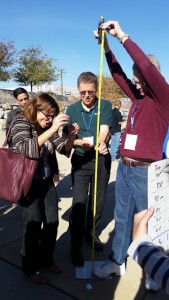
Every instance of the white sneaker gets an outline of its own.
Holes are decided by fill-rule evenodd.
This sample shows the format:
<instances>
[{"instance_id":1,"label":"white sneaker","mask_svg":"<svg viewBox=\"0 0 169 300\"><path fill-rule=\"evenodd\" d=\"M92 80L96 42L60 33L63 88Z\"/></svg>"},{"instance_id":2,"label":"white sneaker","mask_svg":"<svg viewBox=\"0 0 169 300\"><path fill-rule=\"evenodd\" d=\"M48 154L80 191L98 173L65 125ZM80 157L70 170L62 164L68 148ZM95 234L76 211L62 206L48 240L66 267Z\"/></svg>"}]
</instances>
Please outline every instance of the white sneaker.
<instances>
[{"instance_id":1,"label":"white sneaker","mask_svg":"<svg viewBox=\"0 0 169 300\"><path fill-rule=\"evenodd\" d=\"M155 292L157 292L161 289L160 288L152 278L151 280L151 278L147 273L146 275L145 286L146 290L150 291L151 290Z\"/></svg>"},{"instance_id":2,"label":"white sneaker","mask_svg":"<svg viewBox=\"0 0 169 300\"><path fill-rule=\"evenodd\" d=\"M102 265L98 266L94 269L94 273L97 277L102 278L106 278L111 275L114 274L120 276L121 276L125 274L125 263L124 263L121 265L119 265L111 260L106 260Z\"/></svg>"}]
</instances>

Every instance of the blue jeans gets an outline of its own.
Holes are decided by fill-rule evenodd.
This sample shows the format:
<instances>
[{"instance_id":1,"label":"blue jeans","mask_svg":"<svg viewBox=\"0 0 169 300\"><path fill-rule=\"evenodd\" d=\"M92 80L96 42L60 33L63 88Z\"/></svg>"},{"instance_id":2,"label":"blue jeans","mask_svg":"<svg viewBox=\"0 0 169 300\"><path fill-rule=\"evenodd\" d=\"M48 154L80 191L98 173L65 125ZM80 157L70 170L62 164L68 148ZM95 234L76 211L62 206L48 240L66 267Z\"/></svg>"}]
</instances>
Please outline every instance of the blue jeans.
<instances>
[{"instance_id":1,"label":"blue jeans","mask_svg":"<svg viewBox=\"0 0 169 300\"><path fill-rule=\"evenodd\" d=\"M135 212L138 212L147 208L147 179L148 167L140 167L125 166L121 160L118 167L116 180L115 187L115 202L116 200L114 216L115 220L115 226L113 239L112 244L112 252L110 258L111 259L119 264L124 263L127 256L127 251L131 241L133 218Z\"/></svg>"},{"instance_id":2,"label":"blue jeans","mask_svg":"<svg viewBox=\"0 0 169 300\"><path fill-rule=\"evenodd\" d=\"M111 136L111 143L110 148L111 160L114 160L116 158L116 154L119 146L120 140L121 132L117 132L112 135Z\"/></svg>"}]
</instances>

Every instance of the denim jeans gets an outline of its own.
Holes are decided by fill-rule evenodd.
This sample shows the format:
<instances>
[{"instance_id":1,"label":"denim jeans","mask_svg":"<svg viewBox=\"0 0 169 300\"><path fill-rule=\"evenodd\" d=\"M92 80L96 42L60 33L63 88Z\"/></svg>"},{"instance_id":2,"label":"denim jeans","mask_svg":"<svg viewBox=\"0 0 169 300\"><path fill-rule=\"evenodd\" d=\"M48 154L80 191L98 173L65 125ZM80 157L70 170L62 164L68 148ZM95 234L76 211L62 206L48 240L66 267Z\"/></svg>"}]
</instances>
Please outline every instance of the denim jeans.
<instances>
[{"instance_id":1,"label":"denim jeans","mask_svg":"<svg viewBox=\"0 0 169 300\"><path fill-rule=\"evenodd\" d=\"M118 149L120 140L121 132L117 132L112 135L111 136L111 143L110 148L111 160L114 160L116 158L116 154Z\"/></svg>"},{"instance_id":2,"label":"denim jeans","mask_svg":"<svg viewBox=\"0 0 169 300\"><path fill-rule=\"evenodd\" d=\"M115 187L115 202L116 200L114 216L115 220L115 226L113 239L112 244L112 252L109 258L120 264L124 263L127 256L127 251L131 241L132 229L134 212L135 213L147 208L147 179L148 167L140 167L125 166L121 160L118 167L116 180Z\"/></svg>"}]
</instances>

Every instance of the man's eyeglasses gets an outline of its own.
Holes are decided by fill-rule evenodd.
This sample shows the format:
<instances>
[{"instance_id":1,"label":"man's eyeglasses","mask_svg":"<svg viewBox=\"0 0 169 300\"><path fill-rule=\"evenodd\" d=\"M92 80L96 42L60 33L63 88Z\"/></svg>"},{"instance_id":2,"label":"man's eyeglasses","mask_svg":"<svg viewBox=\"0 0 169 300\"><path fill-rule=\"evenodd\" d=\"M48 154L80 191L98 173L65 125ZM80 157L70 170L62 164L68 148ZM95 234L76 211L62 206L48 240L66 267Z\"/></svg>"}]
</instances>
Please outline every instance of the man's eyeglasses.
<instances>
[{"instance_id":1,"label":"man's eyeglasses","mask_svg":"<svg viewBox=\"0 0 169 300\"><path fill-rule=\"evenodd\" d=\"M135 81L134 78L131 80L134 85L138 85L137 84L141 85L145 85L145 84L144 80L143 82Z\"/></svg>"},{"instance_id":2,"label":"man's eyeglasses","mask_svg":"<svg viewBox=\"0 0 169 300\"><path fill-rule=\"evenodd\" d=\"M79 91L79 92L81 96L85 96L86 94L86 92L89 96L93 96L94 95L96 91Z\"/></svg>"},{"instance_id":3,"label":"man's eyeglasses","mask_svg":"<svg viewBox=\"0 0 169 300\"><path fill-rule=\"evenodd\" d=\"M49 118L53 119L54 117L54 115L47 114L40 110L40 111L45 117L49 119Z\"/></svg>"}]
</instances>

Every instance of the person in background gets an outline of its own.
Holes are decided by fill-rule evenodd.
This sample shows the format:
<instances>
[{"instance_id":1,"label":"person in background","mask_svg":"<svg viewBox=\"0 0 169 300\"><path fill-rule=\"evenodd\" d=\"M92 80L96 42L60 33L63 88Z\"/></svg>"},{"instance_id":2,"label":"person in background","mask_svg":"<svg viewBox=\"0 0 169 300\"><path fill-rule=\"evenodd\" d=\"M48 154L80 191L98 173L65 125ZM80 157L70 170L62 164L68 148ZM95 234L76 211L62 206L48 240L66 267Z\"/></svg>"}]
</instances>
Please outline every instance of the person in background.
<instances>
[{"instance_id":1,"label":"person in background","mask_svg":"<svg viewBox=\"0 0 169 300\"><path fill-rule=\"evenodd\" d=\"M53 256L55 248L58 224L58 200L56 191L53 180L53 176L55 171L53 167L53 155L55 155L55 150L62 154L69 156L73 145L74 140L78 131L78 124L70 124L68 127L68 134L67 138L59 136L58 131L60 127L69 122L69 117L65 114L59 114L59 107L54 98L46 93L41 93L32 98L26 106L22 114L18 115L15 119L8 140L9 147L16 153L19 153L31 159L39 160L38 167L33 179L27 198L20 199L19 203L23 217L24 225L24 233L22 247L22 271L36 283L44 284L48 281L41 273L41 269L46 269L56 274L61 271L60 267L55 264Z\"/></svg>"},{"instance_id":2,"label":"person in background","mask_svg":"<svg viewBox=\"0 0 169 300\"><path fill-rule=\"evenodd\" d=\"M154 207L150 207L150 208L142 211L134 215L134 219L133 234L133 241L130 245L128 249L128 253L141 267L157 284L161 288L169 295L169 257L160 249L154 245L152 239L147 233L147 229L148 221L154 213ZM145 262L146 259L146 264Z\"/></svg>"},{"instance_id":3,"label":"person in background","mask_svg":"<svg viewBox=\"0 0 169 300\"><path fill-rule=\"evenodd\" d=\"M98 231L99 222L101 218L105 200L110 175L111 159L108 147L110 127L112 123L112 107L110 102L105 100L101 100L100 114L99 135L98 140L99 144L98 149L98 169L97 186L96 221L95 232L93 232L93 203L94 195L95 173L95 161L96 153L95 149L96 143L97 126L98 104L98 99L96 95L98 86L97 76L91 72L84 72L78 76L77 84L81 98L79 101L69 106L66 113L70 117L69 122L78 124L80 128L74 142L74 151L71 159L72 167L71 174L72 178L73 198L72 208L69 223L71 238L71 251L72 263L76 266L84 266L84 260L82 250L84 239L91 245L94 238L95 250L100 251L103 249L103 243L100 241ZM87 214L86 218L86 210L88 195L89 192L89 200ZM62 129L66 135L67 129L67 125Z\"/></svg>"},{"instance_id":4,"label":"person in background","mask_svg":"<svg viewBox=\"0 0 169 300\"><path fill-rule=\"evenodd\" d=\"M17 115L21 113L24 109L26 104L28 103L29 99L29 95L27 91L23 88L19 88L21 87L17 88L13 91L13 95L16 99L18 103L19 106L13 110L8 113L6 123L6 135L7 135L10 125L12 121L15 117Z\"/></svg>"},{"instance_id":5,"label":"person in background","mask_svg":"<svg viewBox=\"0 0 169 300\"><path fill-rule=\"evenodd\" d=\"M121 124L123 120L123 119L122 115L120 111L121 106L121 102L120 100L116 100L114 103L114 107L112 111L113 119L112 125L110 130L111 136L111 142L110 149L111 159L113 162L116 158L116 156L118 149L120 141L121 133Z\"/></svg>"},{"instance_id":6,"label":"person in background","mask_svg":"<svg viewBox=\"0 0 169 300\"><path fill-rule=\"evenodd\" d=\"M160 72L160 65L154 55L146 55L139 47L121 28L117 21L109 21L102 24L102 29L106 31L120 42L128 53L133 61L133 79L131 80L127 77L112 51L110 49L105 35L105 52L107 61L112 77L122 90L132 102L126 126L122 136L120 149L121 159L118 166L115 187L115 212L114 210L115 226L112 244L112 250L109 259L95 269L94 274L99 277L105 278L111 274L115 274L120 276L125 274L125 267L127 256L127 250L131 240L133 220L134 213L141 211L147 208L147 181L148 167L151 163L162 159L162 147L167 129L169 117L169 86ZM158 287L150 277L146 276L145 287L149 290L157 291Z\"/></svg>"}]
</instances>

